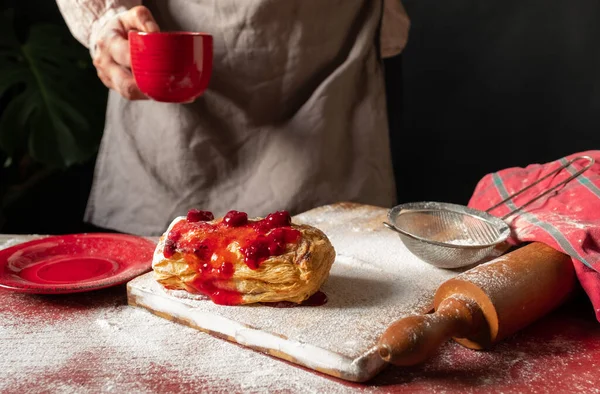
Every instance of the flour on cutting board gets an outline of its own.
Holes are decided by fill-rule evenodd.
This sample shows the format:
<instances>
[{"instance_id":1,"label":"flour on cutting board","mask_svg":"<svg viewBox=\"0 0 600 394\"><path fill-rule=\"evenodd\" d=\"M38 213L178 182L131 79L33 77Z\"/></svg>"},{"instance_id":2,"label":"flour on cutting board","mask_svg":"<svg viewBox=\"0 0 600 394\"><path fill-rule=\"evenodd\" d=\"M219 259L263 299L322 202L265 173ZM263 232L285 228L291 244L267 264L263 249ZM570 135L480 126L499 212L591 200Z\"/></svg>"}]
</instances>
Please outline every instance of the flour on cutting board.
<instances>
[{"instance_id":1,"label":"flour on cutting board","mask_svg":"<svg viewBox=\"0 0 600 394\"><path fill-rule=\"evenodd\" d=\"M582 319L572 320L569 325L558 321L542 321L526 334L519 333L486 352L470 350L450 341L442 346L439 353L422 366L407 368L389 368L376 378L373 386L348 384L306 370L155 316L142 309L126 306L123 288L76 294L55 296L34 296L27 294L3 294L0 310L0 336L4 339L0 357L0 368L3 372L0 387L1 393L35 393L44 392L68 394L109 393L175 393L194 392L225 393L374 394L406 389L415 392L459 392L463 393L502 392L551 392L553 381L549 376L564 376L561 387L571 386L571 392L597 393L597 361L600 357L599 349L578 338L588 332L577 327ZM543 326L549 324L554 327L549 330Z\"/></svg>"},{"instance_id":2,"label":"flour on cutting board","mask_svg":"<svg viewBox=\"0 0 600 394\"><path fill-rule=\"evenodd\" d=\"M325 232L336 249L337 256L329 277L322 289L329 298L325 305L316 307L276 308L260 305L224 307L205 300L175 297L164 290L154 279L151 273L131 281L128 289L136 298L137 303L154 311L174 316L180 321L185 320L204 329L223 334L242 344L257 348L273 349L299 360L302 365L321 370L334 369L351 379L368 372L363 368L378 369L381 362L372 350L381 334L396 320L407 316L426 312L431 305L435 291L442 282L457 275L458 271L443 270L425 263L410 253L396 234L381 225L388 210L367 206L335 205L320 208L295 217L294 222L314 225Z\"/></svg>"},{"instance_id":3,"label":"flour on cutting board","mask_svg":"<svg viewBox=\"0 0 600 394\"><path fill-rule=\"evenodd\" d=\"M216 393L249 392L256 393L275 392L340 394L361 391L272 358L154 316L141 309L127 306L121 295L115 293L108 302L96 305L97 292L73 295L40 297L32 301L27 294L11 296L0 308L0 335L6 339L0 355L0 367L4 374L0 382L0 393L107 393L206 392Z\"/></svg>"}]
</instances>

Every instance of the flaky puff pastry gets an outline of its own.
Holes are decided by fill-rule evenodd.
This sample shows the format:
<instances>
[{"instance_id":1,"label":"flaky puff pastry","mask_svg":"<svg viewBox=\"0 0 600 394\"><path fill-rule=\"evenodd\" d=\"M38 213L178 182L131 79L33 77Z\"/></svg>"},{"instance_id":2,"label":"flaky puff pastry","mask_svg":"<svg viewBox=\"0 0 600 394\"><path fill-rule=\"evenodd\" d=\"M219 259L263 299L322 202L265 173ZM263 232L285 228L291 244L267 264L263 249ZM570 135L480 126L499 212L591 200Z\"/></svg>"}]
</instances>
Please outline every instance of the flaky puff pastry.
<instances>
[{"instance_id":1,"label":"flaky puff pastry","mask_svg":"<svg viewBox=\"0 0 600 394\"><path fill-rule=\"evenodd\" d=\"M287 244L282 254L266 258L256 269L252 269L244 262L244 258L240 250L240 243L234 240L227 247L234 270L232 277L222 280L212 280L210 285L222 290L237 292L241 297L237 303L242 304L288 301L299 304L318 291L327 278L335 257L335 250L326 235L317 228L307 225L298 225L292 224L291 228L297 230L301 235L295 243ZM164 254L165 242L170 229L178 222L186 219L182 217L174 220L160 240L155 251L152 265L156 280L166 288L173 290L183 290L193 294L202 294L197 285L199 276L204 275L196 264L190 264L182 253L175 253L168 259ZM218 219L208 223L218 223Z\"/></svg>"}]
</instances>

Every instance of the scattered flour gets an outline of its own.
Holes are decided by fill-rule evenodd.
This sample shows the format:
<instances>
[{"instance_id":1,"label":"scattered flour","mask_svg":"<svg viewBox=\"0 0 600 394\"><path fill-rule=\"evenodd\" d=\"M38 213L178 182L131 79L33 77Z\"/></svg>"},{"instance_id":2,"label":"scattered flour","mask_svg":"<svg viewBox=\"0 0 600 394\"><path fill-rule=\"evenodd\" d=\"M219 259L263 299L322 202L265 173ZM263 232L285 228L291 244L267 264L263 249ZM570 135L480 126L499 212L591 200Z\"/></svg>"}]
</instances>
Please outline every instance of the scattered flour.
<instances>
[{"instance_id":1,"label":"scattered flour","mask_svg":"<svg viewBox=\"0 0 600 394\"><path fill-rule=\"evenodd\" d=\"M79 295L51 296L38 296L1 292L0 319L0 366L3 372L0 387L1 393L167 393L190 392L231 393L386 393L390 392L479 393L521 392L532 393L573 392L599 393L597 374L600 360L600 341L590 341L590 326L597 322L561 316L552 320L546 319L497 345L489 351L472 351L451 342L443 345L438 354L421 366L406 368L389 367L368 384L351 384L313 372L155 316L142 309L126 306L123 286ZM589 325L585 330L581 328L582 323Z\"/></svg>"},{"instance_id":2,"label":"scattered flour","mask_svg":"<svg viewBox=\"0 0 600 394\"><path fill-rule=\"evenodd\" d=\"M476 352L450 342L442 346L439 353L424 365L407 368L389 367L366 385L349 383L293 365L156 316L143 309L127 306L124 285L94 292L55 296L27 295L0 290L0 367L3 372L0 385L1 393L41 392L64 393L141 393L200 392L223 393L381 393L402 391L415 392L516 392L541 393L574 391L598 393L596 360L600 360L600 342L587 342L585 350L578 336L585 339L576 321L556 320L555 326L545 327L543 321L527 333L508 338L489 352ZM377 278L387 271L392 279L401 278L398 289L436 288L440 280L458 274L421 264L397 248L398 244L382 234L380 216L367 211L362 213L367 232L381 239L362 247L347 234L356 232L357 225L347 225L347 232L335 231L336 221L324 211L317 217L339 250L340 270L349 266ZM365 334L369 328L383 329L388 322L383 320L371 321L374 311L395 299L386 295L390 290L373 283L356 283L354 287L345 287L356 296L356 315L344 313L345 307L333 308L335 300L328 304L340 326L346 325L355 336L347 335L335 345L350 353L376 338ZM323 326L323 344L335 336L337 327ZM281 322L267 321L264 329L281 331ZM310 335L305 340L318 341L311 333L298 331L298 335ZM412 300L412 307L422 307L423 300ZM257 308L268 315L273 308ZM0 239L0 248L9 246ZM299 330L289 321L290 330ZM392 322L398 316L388 316ZM364 327L356 326L361 321Z\"/></svg>"},{"instance_id":3,"label":"scattered flour","mask_svg":"<svg viewBox=\"0 0 600 394\"><path fill-rule=\"evenodd\" d=\"M358 209L342 209L338 211L319 209L300 215L295 221L318 226L327 234L335 248L337 255L328 279L322 289L328 297L328 303L320 307L274 308L259 305L253 306L223 307L207 301L176 297L156 283L151 274L137 278L130 285L140 304L156 311L194 322L204 328L235 338L238 342L281 351L298 359L305 357L307 366L318 364L328 369L340 370L349 379L355 379L376 370L383 362L371 350L381 335L394 321L407 316L426 312L431 305L435 291L442 282L457 275L457 271L444 270L425 263L410 253L397 235L383 226L387 211L381 208L363 207ZM271 339L261 333L275 334ZM280 338L287 338L286 343L281 343ZM363 359L370 361L362 365Z\"/></svg>"},{"instance_id":4,"label":"scattered flour","mask_svg":"<svg viewBox=\"0 0 600 394\"><path fill-rule=\"evenodd\" d=\"M471 239L455 239L453 240L443 241L449 244L456 245L463 245L465 246L470 245L468 246L482 245L482 243L476 241Z\"/></svg>"},{"instance_id":5,"label":"scattered flour","mask_svg":"<svg viewBox=\"0 0 600 394\"><path fill-rule=\"evenodd\" d=\"M1 293L3 305L0 310L2 347L0 351L0 366L4 374L0 382L0 393L31 392L76 393L133 392L137 393L206 391L227 393L232 392L273 392L282 388L287 392L318 393L338 393L355 392L356 388L311 372L158 317L142 309L127 306L123 287L77 296L37 296Z\"/></svg>"},{"instance_id":6,"label":"scattered flour","mask_svg":"<svg viewBox=\"0 0 600 394\"><path fill-rule=\"evenodd\" d=\"M0 250L31 240L42 237L39 235L6 235L0 234Z\"/></svg>"},{"instance_id":7,"label":"scattered flour","mask_svg":"<svg viewBox=\"0 0 600 394\"><path fill-rule=\"evenodd\" d=\"M211 392L264 392L277 391L311 393L341 393L368 389L317 373L216 338L172 321L154 316L144 309L126 305L123 286L94 292L57 296L41 296L5 293L0 313L2 324L0 334L8 344L1 349L0 365L8 378L0 382L0 390L37 391L36 382L45 381L45 390L56 392L140 392L197 390L209 387ZM221 307L210 302L164 296L185 303L194 303L231 319L263 330L334 351L351 358L361 356L375 344L380 334L396 319L427 310L439 283L459 273L436 268L421 261L407 251L396 234L384 228L385 210L368 208L333 211L315 211L294 221L304 220L319 226L330 238L338 253L335 269L323 289L330 299L325 306L277 309L263 306ZM164 382L157 383L157 376L164 376Z\"/></svg>"}]
</instances>

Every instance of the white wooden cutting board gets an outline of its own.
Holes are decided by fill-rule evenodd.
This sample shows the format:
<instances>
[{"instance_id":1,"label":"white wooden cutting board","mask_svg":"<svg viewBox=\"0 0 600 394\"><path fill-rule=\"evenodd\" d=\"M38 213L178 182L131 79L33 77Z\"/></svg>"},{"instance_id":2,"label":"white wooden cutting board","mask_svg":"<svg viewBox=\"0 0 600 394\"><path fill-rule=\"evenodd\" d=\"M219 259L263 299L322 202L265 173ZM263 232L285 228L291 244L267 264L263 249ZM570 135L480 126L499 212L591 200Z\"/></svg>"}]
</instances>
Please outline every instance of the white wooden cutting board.
<instances>
[{"instance_id":1,"label":"white wooden cutting board","mask_svg":"<svg viewBox=\"0 0 600 394\"><path fill-rule=\"evenodd\" d=\"M439 285L460 272L435 268L412 255L395 233L383 227L382 222L386 219L387 209L357 204L339 203L318 208L293 217L293 222L313 225L324 231L335 247L337 256L328 280L322 288L328 298L326 305L313 307L275 308L263 305L221 306L206 300L177 297L167 292L154 280L152 271L127 283L129 305L146 308L157 315L324 373L352 381L366 381L376 375L385 365L374 349L379 337L392 322L403 317L426 312L430 309L435 291Z\"/></svg>"}]
</instances>

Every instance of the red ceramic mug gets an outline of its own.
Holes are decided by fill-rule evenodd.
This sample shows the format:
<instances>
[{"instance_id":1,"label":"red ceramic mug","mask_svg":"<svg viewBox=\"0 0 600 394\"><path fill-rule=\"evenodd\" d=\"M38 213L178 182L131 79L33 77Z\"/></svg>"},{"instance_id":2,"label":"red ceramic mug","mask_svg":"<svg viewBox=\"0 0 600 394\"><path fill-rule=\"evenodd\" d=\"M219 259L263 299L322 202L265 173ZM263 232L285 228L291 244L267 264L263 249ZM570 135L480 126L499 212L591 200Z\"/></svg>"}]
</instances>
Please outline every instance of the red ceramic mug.
<instances>
[{"instance_id":1,"label":"red ceramic mug","mask_svg":"<svg viewBox=\"0 0 600 394\"><path fill-rule=\"evenodd\" d=\"M128 35L130 47L132 73L139 88L145 95L154 100L163 102L182 103L192 102L206 90L212 71L213 47L213 40L211 35L205 33L187 32L159 32L149 33L134 31L130 31Z\"/></svg>"}]
</instances>

